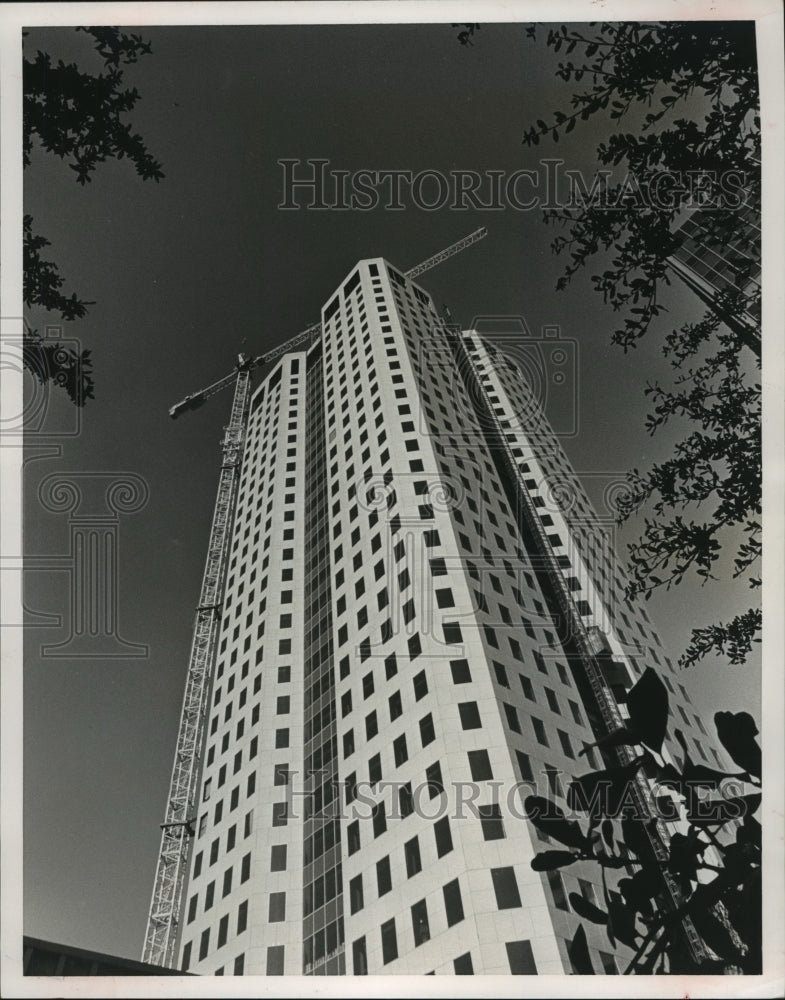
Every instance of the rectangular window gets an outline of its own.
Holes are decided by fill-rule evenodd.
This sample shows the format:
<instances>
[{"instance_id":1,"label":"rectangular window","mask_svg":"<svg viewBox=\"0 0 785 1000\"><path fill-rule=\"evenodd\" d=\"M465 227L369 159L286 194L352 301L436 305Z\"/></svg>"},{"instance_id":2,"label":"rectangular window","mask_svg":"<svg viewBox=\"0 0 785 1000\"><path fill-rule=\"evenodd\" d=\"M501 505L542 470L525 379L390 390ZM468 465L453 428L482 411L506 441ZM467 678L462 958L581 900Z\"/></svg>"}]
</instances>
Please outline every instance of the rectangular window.
<instances>
[{"instance_id":1,"label":"rectangular window","mask_svg":"<svg viewBox=\"0 0 785 1000\"><path fill-rule=\"evenodd\" d=\"M514 869L510 866L491 869L491 872L498 909L516 908L522 905Z\"/></svg>"},{"instance_id":2,"label":"rectangular window","mask_svg":"<svg viewBox=\"0 0 785 1000\"><path fill-rule=\"evenodd\" d=\"M458 705L462 729L467 730L481 728L481 722L478 707L476 702L463 702Z\"/></svg>"},{"instance_id":3,"label":"rectangular window","mask_svg":"<svg viewBox=\"0 0 785 1000\"><path fill-rule=\"evenodd\" d=\"M504 703L504 708L508 726L509 726L510 730L516 733L521 733L520 721L516 709L511 705Z\"/></svg>"},{"instance_id":4,"label":"rectangular window","mask_svg":"<svg viewBox=\"0 0 785 1000\"><path fill-rule=\"evenodd\" d=\"M209 928L202 932L200 941L199 956L199 961L205 958L209 949L209 941L210 931Z\"/></svg>"},{"instance_id":5,"label":"rectangular window","mask_svg":"<svg viewBox=\"0 0 785 1000\"><path fill-rule=\"evenodd\" d=\"M244 953L235 958L234 964L233 975L242 975L244 971Z\"/></svg>"},{"instance_id":6,"label":"rectangular window","mask_svg":"<svg viewBox=\"0 0 785 1000\"><path fill-rule=\"evenodd\" d=\"M558 735L565 755L574 759L575 755L571 743L570 739L568 734L560 730L557 730Z\"/></svg>"},{"instance_id":7,"label":"rectangular window","mask_svg":"<svg viewBox=\"0 0 785 1000\"><path fill-rule=\"evenodd\" d=\"M211 909L214 903L215 891L215 882L211 881L207 887L205 898L205 903L204 907L205 911Z\"/></svg>"},{"instance_id":8,"label":"rectangular window","mask_svg":"<svg viewBox=\"0 0 785 1000\"><path fill-rule=\"evenodd\" d=\"M266 975L284 975L284 962L285 950L283 945L276 946L268 946L266 954Z\"/></svg>"},{"instance_id":9,"label":"rectangular window","mask_svg":"<svg viewBox=\"0 0 785 1000\"><path fill-rule=\"evenodd\" d=\"M487 750L481 749L482 750L468 751L468 758L473 781L492 780L493 776L490 760Z\"/></svg>"},{"instance_id":10,"label":"rectangular window","mask_svg":"<svg viewBox=\"0 0 785 1000\"><path fill-rule=\"evenodd\" d=\"M468 952L453 960L454 971L456 975L472 975L474 971L470 952Z\"/></svg>"},{"instance_id":11,"label":"rectangular window","mask_svg":"<svg viewBox=\"0 0 785 1000\"><path fill-rule=\"evenodd\" d=\"M422 746L425 747L435 740L435 733L433 720L431 712L420 720L419 724Z\"/></svg>"},{"instance_id":12,"label":"rectangular window","mask_svg":"<svg viewBox=\"0 0 785 1000\"><path fill-rule=\"evenodd\" d=\"M538 742L542 745L547 747L549 744L544 725L541 720L535 717L532 717L531 722Z\"/></svg>"},{"instance_id":13,"label":"rectangular window","mask_svg":"<svg viewBox=\"0 0 785 1000\"><path fill-rule=\"evenodd\" d=\"M271 848L271 858L270 871L285 871L287 864L287 845L273 845Z\"/></svg>"},{"instance_id":14,"label":"rectangular window","mask_svg":"<svg viewBox=\"0 0 785 1000\"><path fill-rule=\"evenodd\" d=\"M561 772L557 769L547 765L543 769L547 778L549 789L552 795L557 796L563 796L563 791L559 777Z\"/></svg>"},{"instance_id":15,"label":"rectangular window","mask_svg":"<svg viewBox=\"0 0 785 1000\"><path fill-rule=\"evenodd\" d=\"M250 875L250 867L251 855L249 853L243 857L241 864L241 883L243 883L249 879Z\"/></svg>"},{"instance_id":16,"label":"rectangular window","mask_svg":"<svg viewBox=\"0 0 785 1000\"><path fill-rule=\"evenodd\" d=\"M376 863L376 869L378 894L380 897L391 891L392 885L391 876L390 861L389 856L387 856Z\"/></svg>"},{"instance_id":17,"label":"rectangular window","mask_svg":"<svg viewBox=\"0 0 785 1000\"><path fill-rule=\"evenodd\" d=\"M524 694L526 698L532 701L536 701L532 684L528 677L523 675L519 675L521 686Z\"/></svg>"},{"instance_id":18,"label":"rectangular window","mask_svg":"<svg viewBox=\"0 0 785 1000\"><path fill-rule=\"evenodd\" d=\"M396 935L395 920L394 918L385 922L381 927L381 935L383 963L387 964L398 957L397 937Z\"/></svg>"},{"instance_id":19,"label":"rectangular window","mask_svg":"<svg viewBox=\"0 0 785 1000\"><path fill-rule=\"evenodd\" d=\"M516 750L516 757L522 780L532 782L534 781L534 777L530 759L524 752Z\"/></svg>"},{"instance_id":20,"label":"rectangular window","mask_svg":"<svg viewBox=\"0 0 785 1000\"><path fill-rule=\"evenodd\" d=\"M467 683L471 682L471 675L468 660L464 659L459 659L450 661L450 665L453 683L458 684Z\"/></svg>"},{"instance_id":21,"label":"rectangular window","mask_svg":"<svg viewBox=\"0 0 785 1000\"><path fill-rule=\"evenodd\" d=\"M443 894L448 927L452 926L464 919L464 912L459 882L457 878L443 887Z\"/></svg>"},{"instance_id":22,"label":"rectangular window","mask_svg":"<svg viewBox=\"0 0 785 1000\"><path fill-rule=\"evenodd\" d=\"M446 815L434 823L434 833L438 858L441 857L453 850L453 843L449 823L449 818Z\"/></svg>"},{"instance_id":23,"label":"rectangular window","mask_svg":"<svg viewBox=\"0 0 785 1000\"><path fill-rule=\"evenodd\" d=\"M454 607L454 599L451 588L444 588L442 589L437 589L435 593L436 593L437 604L440 609Z\"/></svg>"},{"instance_id":24,"label":"rectangular window","mask_svg":"<svg viewBox=\"0 0 785 1000\"><path fill-rule=\"evenodd\" d=\"M423 899L411 906L411 914L414 942L416 947L430 940L430 932L426 900Z\"/></svg>"},{"instance_id":25,"label":"rectangular window","mask_svg":"<svg viewBox=\"0 0 785 1000\"><path fill-rule=\"evenodd\" d=\"M238 909L237 928L237 933L240 934L246 930L247 926L248 906L248 902L246 901L242 903Z\"/></svg>"},{"instance_id":26,"label":"rectangular window","mask_svg":"<svg viewBox=\"0 0 785 1000\"><path fill-rule=\"evenodd\" d=\"M422 869L421 858L419 846L418 837L416 836L404 844L404 850L407 874L407 877L411 877L419 873Z\"/></svg>"},{"instance_id":27,"label":"rectangular window","mask_svg":"<svg viewBox=\"0 0 785 1000\"><path fill-rule=\"evenodd\" d=\"M506 948L511 974L518 975L537 975L537 970L530 942L527 940L519 940L506 943Z\"/></svg>"},{"instance_id":28,"label":"rectangular window","mask_svg":"<svg viewBox=\"0 0 785 1000\"><path fill-rule=\"evenodd\" d=\"M349 886L350 908L350 913L353 914L362 909L364 905L362 876L358 875L349 881Z\"/></svg>"},{"instance_id":29,"label":"rectangular window","mask_svg":"<svg viewBox=\"0 0 785 1000\"><path fill-rule=\"evenodd\" d=\"M228 923L229 919L228 915L224 915L219 922L217 947L219 948L226 944L228 933Z\"/></svg>"},{"instance_id":30,"label":"rectangular window","mask_svg":"<svg viewBox=\"0 0 785 1000\"><path fill-rule=\"evenodd\" d=\"M505 839L505 832L499 804L490 804L479 807L479 812L484 840L488 841L501 839Z\"/></svg>"},{"instance_id":31,"label":"rectangular window","mask_svg":"<svg viewBox=\"0 0 785 1000\"><path fill-rule=\"evenodd\" d=\"M400 692L395 692L389 699L389 705L390 721L393 721L403 713L401 696Z\"/></svg>"},{"instance_id":32,"label":"rectangular window","mask_svg":"<svg viewBox=\"0 0 785 1000\"><path fill-rule=\"evenodd\" d=\"M504 665L496 661L493 661L494 670L496 675L497 682L502 686L509 688L509 682Z\"/></svg>"},{"instance_id":33,"label":"rectangular window","mask_svg":"<svg viewBox=\"0 0 785 1000\"><path fill-rule=\"evenodd\" d=\"M348 852L349 856L359 850L361 845L360 838L359 820L355 820L347 826L347 832Z\"/></svg>"},{"instance_id":34,"label":"rectangular window","mask_svg":"<svg viewBox=\"0 0 785 1000\"><path fill-rule=\"evenodd\" d=\"M278 827L287 825L288 817L288 805L285 801L283 802L273 803L272 814L272 827Z\"/></svg>"},{"instance_id":35,"label":"rectangular window","mask_svg":"<svg viewBox=\"0 0 785 1000\"><path fill-rule=\"evenodd\" d=\"M414 801L411 784L410 782L401 786L398 791L399 807L401 818L405 818L414 812Z\"/></svg>"},{"instance_id":36,"label":"rectangular window","mask_svg":"<svg viewBox=\"0 0 785 1000\"><path fill-rule=\"evenodd\" d=\"M455 622L443 623L443 630L445 642L451 644L462 643L462 633L459 623Z\"/></svg>"},{"instance_id":37,"label":"rectangular window","mask_svg":"<svg viewBox=\"0 0 785 1000\"><path fill-rule=\"evenodd\" d=\"M431 799L444 792L444 786L440 764L438 761L426 768L426 781L428 785L429 797Z\"/></svg>"},{"instance_id":38,"label":"rectangular window","mask_svg":"<svg viewBox=\"0 0 785 1000\"><path fill-rule=\"evenodd\" d=\"M268 918L269 922L280 922L285 920L286 896L285 892L275 892L270 894L269 903Z\"/></svg>"},{"instance_id":39,"label":"rectangular window","mask_svg":"<svg viewBox=\"0 0 785 1000\"><path fill-rule=\"evenodd\" d=\"M384 802L380 802L372 808L372 822L374 838L375 838L386 832L387 827L386 822L386 814Z\"/></svg>"},{"instance_id":40,"label":"rectangular window","mask_svg":"<svg viewBox=\"0 0 785 1000\"><path fill-rule=\"evenodd\" d=\"M565 911L569 911L569 906L563 884L561 873L557 871L552 871L547 873L548 880L555 906L559 909Z\"/></svg>"},{"instance_id":41,"label":"rectangular window","mask_svg":"<svg viewBox=\"0 0 785 1000\"><path fill-rule=\"evenodd\" d=\"M225 871L223 880L222 897L227 896L231 890L232 884L232 875L233 869L230 867Z\"/></svg>"},{"instance_id":42,"label":"rectangular window","mask_svg":"<svg viewBox=\"0 0 785 1000\"><path fill-rule=\"evenodd\" d=\"M367 975L367 969L366 942L365 936L354 941L352 947L353 969L354 975Z\"/></svg>"},{"instance_id":43,"label":"rectangular window","mask_svg":"<svg viewBox=\"0 0 785 1000\"><path fill-rule=\"evenodd\" d=\"M413 679L413 687L416 701L418 701L428 694L428 686L425 671L420 671Z\"/></svg>"}]
</instances>

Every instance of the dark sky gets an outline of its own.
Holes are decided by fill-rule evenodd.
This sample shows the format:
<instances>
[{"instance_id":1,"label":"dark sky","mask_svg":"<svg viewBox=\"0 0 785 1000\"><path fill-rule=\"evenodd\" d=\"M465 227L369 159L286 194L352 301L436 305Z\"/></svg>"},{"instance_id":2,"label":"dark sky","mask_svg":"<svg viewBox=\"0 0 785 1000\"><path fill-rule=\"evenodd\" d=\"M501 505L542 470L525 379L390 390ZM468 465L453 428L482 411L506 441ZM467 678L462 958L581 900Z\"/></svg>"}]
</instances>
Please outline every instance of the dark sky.
<instances>
[{"instance_id":1,"label":"dark sky","mask_svg":"<svg viewBox=\"0 0 785 1000\"><path fill-rule=\"evenodd\" d=\"M96 302L85 319L66 325L64 333L94 351L96 397L83 409L79 434L64 440L59 458L29 458L25 475L27 552L50 557L68 551L68 517L41 509L37 486L49 473L132 472L146 480L151 495L144 510L120 518L119 588L121 636L150 648L142 659L41 659L40 646L64 640L68 628L29 629L25 681L25 933L132 958L140 954L157 855L190 640L217 479L221 428L228 418L229 393L173 423L168 406L231 370L237 351L263 352L318 318L320 307L359 258L382 255L404 269L483 224L489 237L419 280L464 325L479 315L524 316L532 332L553 323L577 346L578 434L563 443L593 496L632 465L642 469L668 454L673 432L651 440L644 431L646 381L669 376L654 335L628 356L609 344L614 320L584 277L561 294L553 290L563 264L548 249L554 233L538 211L422 211L409 203L404 211L282 211L282 158L327 157L334 169L537 170L539 158L557 156L591 174L597 132L578 128L566 141L532 150L520 144L525 126L566 101L570 90L554 79L555 56L525 39L523 26L484 24L473 47L461 47L449 25L345 26L140 29L154 49L126 74L142 96L130 119L167 174L160 184L140 181L127 161L105 163L82 189L64 163L37 150L25 176L25 201L71 289ZM748 596L720 583L702 588L689 580L675 592L652 599L650 611L673 657L679 655L693 625L730 616ZM732 668L709 662L683 675L695 702L707 711L747 708L759 717L758 667ZM63 573L30 572L26 603L36 611L67 615L67 578ZM91 66L87 41L69 29L35 29L26 44ZM50 426L70 427L75 414L63 393L51 394ZM698 313L689 297L675 289L666 297L675 324ZM39 329L54 318L33 315Z\"/></svg>"}]
</instances>

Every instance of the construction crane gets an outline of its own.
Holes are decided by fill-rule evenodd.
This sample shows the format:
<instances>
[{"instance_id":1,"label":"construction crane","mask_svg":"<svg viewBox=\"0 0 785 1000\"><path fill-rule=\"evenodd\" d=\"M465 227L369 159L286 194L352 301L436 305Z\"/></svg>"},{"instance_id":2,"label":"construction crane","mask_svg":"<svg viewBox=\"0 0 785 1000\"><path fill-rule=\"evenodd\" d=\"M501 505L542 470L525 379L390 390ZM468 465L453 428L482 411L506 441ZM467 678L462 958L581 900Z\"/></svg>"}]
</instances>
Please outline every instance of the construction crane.
<instances>
[{"instance_id":1,"label":"construction crane","mask_svg":"<svg viewBox=\"0 0 785 1000\"><path fill-rule=\"evenodd\" d=\"M404 273L407 278L413 279L426 272L487 236L487 228L481 227L472 233L435 254ZM285 342L265 354L252 359L246 358L244 362L255 368L273 362L283 355L305 344L309 344L321 335L321 323L314 323ZM169 409L169 414L174 420L186 411L198 408L209 398L232 384L237 376L237 371L233 371L206 388L187 397Z\"/></svg>"},{"instance_id":2,"label":"construction crane","mask_svg":"<svg viewBox=\"0 0 785 1000\"><path fill-rule=\"evenodd\" d=\"M322 334L321 323L315 323L265 354L254 357L241 353L233 371L202 390L188 396L168 410L172 419L199 407L209 398L233 384L235 389L229 423L224 430L220 476L205 567L196 615L165 820L161 825L162 834L156 875L149 912L142 960L150 964L173 967L191 839L194 834L196 795L200 777L206 718L221 615L224 587L250 400L252 371L303 345L309 345ZM405 272L407 278L417 277L487 236L487 229L482 227Z\"/></svg>"}]
</instances>

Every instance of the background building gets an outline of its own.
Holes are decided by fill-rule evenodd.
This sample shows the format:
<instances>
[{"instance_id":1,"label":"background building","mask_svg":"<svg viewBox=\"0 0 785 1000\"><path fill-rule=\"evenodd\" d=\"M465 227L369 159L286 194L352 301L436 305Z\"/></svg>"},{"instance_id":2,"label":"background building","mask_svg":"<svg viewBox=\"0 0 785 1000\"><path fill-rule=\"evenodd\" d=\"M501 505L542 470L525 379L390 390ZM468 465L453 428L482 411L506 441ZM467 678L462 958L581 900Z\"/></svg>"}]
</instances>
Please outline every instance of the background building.
<instances>
[{"instance_id":1,"label":"background building","mask_svg":"<svg viewBox=\"0 0 785 1000\"><path fill-rule=\"evenodd\" d=\"M585 863L542 875L530 868L541 839L522 813L522 799L533 790L560 800L570 777L602 764L588 745L625 719L624 692L648 665L659 671L670 693L672 720L694 744L696 761L720 764L643 608L624 598L625 578L612 553L611 520L597 517L513 357L477 335L447 328L424 291L380 258L359 263L324 307L320 342L282 357L252 396L203 756L204 761L180 937L179 967L202 974L559 973L572 970L567 948L577 927L568 894L601 899L598 866ZM570 377L567 345L542 341L531 346L546 382ZM615 972L625 950L610 954L604 930L585 923L596 972Z\"/></svg>"},{"instance_id":2,"label":"background building","mask_svg":"<svg viewBox=\"0 0 785 1000\"><path fill-rule=\"evenodd\" d=\"M685 214L675 234L678 244L668 261L674 273L734 331L760 338L761 314L761 221L759 183L758 177L757 198L753 196L735 211L715 212L700 210Z\"/></svg>"},{"instance_id":3,"label":"background building","mask_svg":"<svg viewBox=\"0 0 785 1000\"><path fill-rule=\"evenodd\" d=\"M98 976L147 976L180 975L179 971L115 956L24 936L23 941L23 972L25 976L48 976L69 977Z\"/></svg>"}]
</instances>

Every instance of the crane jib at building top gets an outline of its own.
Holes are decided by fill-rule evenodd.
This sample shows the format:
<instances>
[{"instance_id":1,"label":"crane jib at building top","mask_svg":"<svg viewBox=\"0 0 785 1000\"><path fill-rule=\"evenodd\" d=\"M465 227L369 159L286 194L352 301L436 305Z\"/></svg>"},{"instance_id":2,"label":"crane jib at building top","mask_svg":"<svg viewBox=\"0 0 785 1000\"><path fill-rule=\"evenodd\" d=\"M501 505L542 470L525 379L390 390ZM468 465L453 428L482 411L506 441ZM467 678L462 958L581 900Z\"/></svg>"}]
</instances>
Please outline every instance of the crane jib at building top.
<instances>
[{"instance_id":1,"label":"crane jib at building top","mask_svg":"<svg viewBox=\"0 0 785 1000\"><path fill-rule=\"evenodd\" d=\"M196 614L165 819L161 826L161 843L142 956L143 962L172 968L174 962L191 838L194 834L195 799L199 781L208 700L222 607L226 569L237 497L245 431L250 402L252 371L276 360L281 356L304 345L309 345L321 336L321 323L315 323L265 354L254 357L240 353L234 370L203 389L187 396L168 411L174 420L188 410L197 409L213 395L234 384L235 389L229 422L224 431L221 468L205 566ZM487 236L487 229L482 227L405 272L407 278L415 278Z\"/></svg>"}]
</instances>

